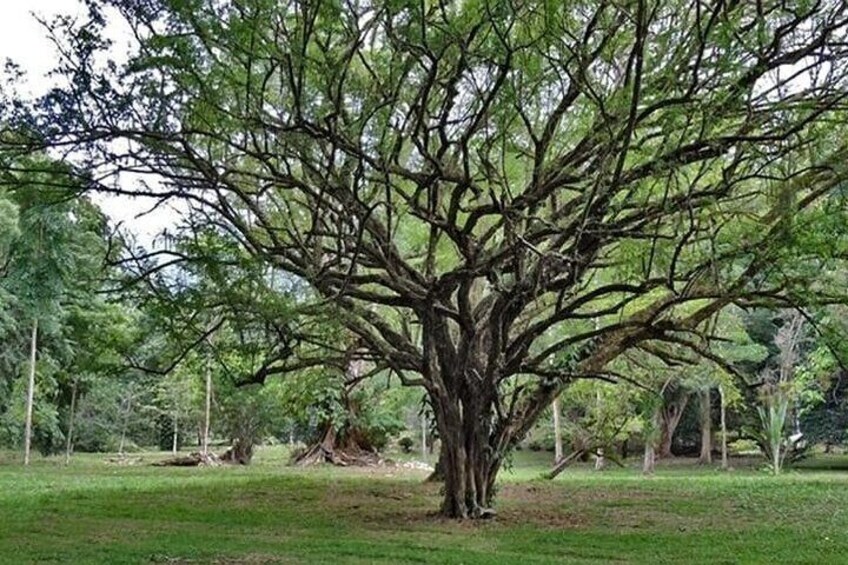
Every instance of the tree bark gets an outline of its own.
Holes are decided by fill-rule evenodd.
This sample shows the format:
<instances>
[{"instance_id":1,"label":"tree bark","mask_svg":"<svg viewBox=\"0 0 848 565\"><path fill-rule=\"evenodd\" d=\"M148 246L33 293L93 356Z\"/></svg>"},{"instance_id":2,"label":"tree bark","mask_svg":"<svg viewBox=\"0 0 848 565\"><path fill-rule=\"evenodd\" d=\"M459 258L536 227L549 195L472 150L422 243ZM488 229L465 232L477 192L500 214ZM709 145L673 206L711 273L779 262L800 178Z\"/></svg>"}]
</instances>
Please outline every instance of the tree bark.
<instances>
[{"instance_id":1,"label":"tree bark","mask_svg":"<svg viewBox=\"0 0 848 565\"><path fill-rule=\"evenodd\" d=\"M555 464L562 460L563 456L563 444L560 419L560 408L559 397L556 397L552 403L554 432L555 438Z\"/></svg>"},{"instance_id":2,"label":"tree bark","mask_svg":"<svg viewBox=\"0 0 848 565\"><path fill-rule=\"evenodd\" d=\"M661 434L658 452L655 454L659 458L668 458L672 457L672 443L674 434L689 400L688 395L683 395L678 398L665 404L661 411Z\"/></svg>"},{"instance_id":3,"label":"tree bark","mask_svg":"<svg viewBox=\"0 0 848 565\"><path fill-rule=\"evenodd\" d=\"M77 394L77 381L74 379L72 386L72 392L70 410L68 420L68 425L66 441L65 460L65 464L69 465L73 445L72 441L74 428L75 411Z\"/></svg>"},{"instance_id":4,"label":"tree bark","mask_svg":"<svg viewBox=\"0 0 848 565\"><path fill-rule=\"evenodd\" d=\"M445 458L444 451L444 443L440 441L440 445L439 454L438 458L434 466L433 472L428 476L425 482L443 482L445 477L444 476L444 464L443 462ZM431 445L432 448L432 442Z\"/></svg>"},{"instance_id":5,"label":"tree bark","mask_svg":"<svg viewBox=\"0 0 848 565\"><path fill-rule=\"evenodd\" d=\"M461 400L448 395L438 395L433 401L442 447L442 459L444 478L444 496L441 511L444 516L457 519L493 517L495 513L491 508L495 478L500 467L503 448L496 438L491 426L492 419L491 404L481 395L470 393Z\"/></svg>"},{"instance_id":6,"label":"tree bark","mask_svg":"<svg viewBox=\"0 0 848 565\"><path fill-rule=\"evenodd\" d=\"M37 352L38 324L38 320L36 317L33 321L31 336L30 363L28 379L26 403L25 424L24 451L24 465L29 465L31 453L32 427L32 421L35 383Z\"/></svg>"},{"instance_id":7,"label":"tree bark","mask_svg":"<svg viewBox=\"0 0 848 565\"><path fill-rule=\"evenodd\" d=\"M701 437L701 447L699 463L704 464L712 464L712 440L711 417L711 391L707 388L699 392L700 400L700 415Z\"/></svg>"}]
</instances>

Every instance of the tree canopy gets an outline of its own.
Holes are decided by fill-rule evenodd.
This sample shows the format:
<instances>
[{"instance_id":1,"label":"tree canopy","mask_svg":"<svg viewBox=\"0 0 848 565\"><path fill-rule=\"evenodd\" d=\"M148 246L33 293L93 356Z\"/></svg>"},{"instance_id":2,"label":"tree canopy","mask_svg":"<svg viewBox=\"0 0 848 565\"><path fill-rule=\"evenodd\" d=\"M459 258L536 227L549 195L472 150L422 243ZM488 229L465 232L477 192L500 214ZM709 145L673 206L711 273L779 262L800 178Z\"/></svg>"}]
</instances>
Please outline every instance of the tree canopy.
<instances>
[{"instance_id":1,"label":"tree canopy","mask_svg":"<svg viewBox=\"0 0 848 565\"><path fill-rule=\"evenodd\" d=\"M808 281L809 273L827 271L842 259L843 237L806 237L844 215L846 62L848 11L842 2L643 0L625 3L474 0L451 2L342 2L335 0L96 0L86 22L56 21L51 28L63 54L58 71L65 80L23 118L8 116L17 133L3 137L6 152L50 147L67 151L100 191L181 200L195 227L212 231L268 265L302 281L358 341L358 355L426 390L445 449L445 515L487 516L502 459L568 384L582 378L620 379L609 364L632 349L673 364L680 348L724 365L709 347L709 320L728 305L825 303L832 298ZM137 42L125 63L111 60L102 34L107 10L129 25ZM274 362L274 373L301 366L293 353ZM327 342L323 354L330 363L341 354Z\"/></svg>"}]
</instances>

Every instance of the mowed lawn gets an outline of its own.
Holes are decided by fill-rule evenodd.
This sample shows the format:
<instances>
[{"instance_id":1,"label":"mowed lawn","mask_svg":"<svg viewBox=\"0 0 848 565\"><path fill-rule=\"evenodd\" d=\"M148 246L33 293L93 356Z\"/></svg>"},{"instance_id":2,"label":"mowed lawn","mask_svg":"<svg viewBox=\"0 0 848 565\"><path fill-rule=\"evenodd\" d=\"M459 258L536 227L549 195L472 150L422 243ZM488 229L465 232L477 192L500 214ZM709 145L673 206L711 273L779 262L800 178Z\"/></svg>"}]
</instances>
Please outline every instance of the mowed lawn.
<instances>
[{"instance_id":1,"label":"mowed lawn","mask_svg":"<svg viewBox=\"0 0 848 565\"><path fill-rule=\"evenodd\" d=\"M596 472L580 466L549 482L538 478L549 455L520 454L500 485L497 520L481 523L446 521L432 514L439 504L439 486L421 482L425 472L400 468L363 470L323 468L305 470L286 467L278 447L261 451L251 468L160 468L145 464L158 456L147 454L141 464L123 465L108 462L106 457L80 455L66 468L60 460L44 459L27 470L7 458L0 465L0 563L469 563L848 563L848 472L840 470L840 460L814 461L810 469L790 471L778 479L753 469L722 472L677 461L660 467L655 477L643 478L635 467Z\"/></svg>"}]
</instances>

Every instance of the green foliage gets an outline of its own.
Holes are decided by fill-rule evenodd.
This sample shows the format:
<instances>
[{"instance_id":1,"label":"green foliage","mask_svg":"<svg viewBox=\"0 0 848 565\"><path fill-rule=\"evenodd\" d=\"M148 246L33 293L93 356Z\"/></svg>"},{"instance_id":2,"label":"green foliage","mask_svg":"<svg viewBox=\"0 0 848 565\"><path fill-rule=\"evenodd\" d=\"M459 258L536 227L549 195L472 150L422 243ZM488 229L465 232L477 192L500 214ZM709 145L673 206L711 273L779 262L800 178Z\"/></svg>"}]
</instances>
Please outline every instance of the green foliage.
<instances>
[{"instance_id":1,"label":"green foliage","mask_svg":"<svg viewBox=\"0 0 848 565\"><path fill-rule=\"evenodd\" d=\"M77 451L86 452L112 452L136 450L140 446L156 445L157 441L156 413L153 380L148 377L131 373L122 377L100 378L87 383L88 388L78 401L77 414L75 419L74 446Z\"/></svg>"},{"instance_id":2,"label":"green foliage","mask_svg":"<svg viewBox=\"0 0 848 565\"><path fill-rule=\"evenodd\" d=\"M79 182L66 167L42 158L30 160L38 166L39 172L6 175L3 179L8 191L0 197L3 224L0 228L0 255L4 259L0 277L0 339L4 347L0 359L0 417L3 445L19 445L22 435L25 394L25 368L28 363L30 328L38 321L36 384L34 415L34 444L43 452L53 452L63 447L66 424L63 420L73 386L85 392L90 379L113 372L120 361L118 351L122 339L130 330L126 307L110 304L100 292L103 287L103 264L107 250L105 217L87 198L75 198Z\"/></svg>"},{"instance_id":3,"label":"green foliage","mask_svg":"<svg viewBox=\"0 0 848 565\"><path fill-rule=\"evenodd\" d=\"M785 437L788 411L790 400L790 395L783 382L772 387L763 394L764 398L763 405L755 407L760 418L762 433L762 444L765 448L765 454L769 461L773 473L778 474L782 468L787 451L792 447L787 444Z\"/></svg>"},{"instance_id":4,"label":"green foliage","mask_svg":"<svg viewBox=\"0 0 848 565\"><path fill-rule=\"evenodd\" d=\"M562 430L564 440L572 445L581 446L593 450L600 448L611 454L616 444L627 439L645 425L639 421L640 391L626 383L614 384L591 380L584 380L571 386L566 394L561 397L561 409L564 414Z\"/></svg>"}]
</instances>

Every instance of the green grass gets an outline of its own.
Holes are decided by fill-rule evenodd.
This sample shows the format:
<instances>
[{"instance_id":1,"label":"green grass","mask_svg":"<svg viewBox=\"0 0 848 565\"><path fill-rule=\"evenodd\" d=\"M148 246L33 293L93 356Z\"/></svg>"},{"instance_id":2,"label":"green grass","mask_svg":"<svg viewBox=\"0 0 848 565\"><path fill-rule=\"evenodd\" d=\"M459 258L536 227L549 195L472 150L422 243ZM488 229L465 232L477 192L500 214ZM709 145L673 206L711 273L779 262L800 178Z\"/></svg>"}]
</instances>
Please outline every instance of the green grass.
<instances>
[{"instance_id":1,"label":"green grass","mask_svg":"<svg viewBox=\"0 0 848 565\"><path fill-rule=\"evenodd\" d=\"M423 472L392 468L364 470L324 468L305 470L284 467L280 448L261 450L253 467L169 468L108 463L105 457L80 455L66 468L59 460L45 459L26 470L7 456L0 465L0 563L325 563L670 563L841 562L848 553L848 473L819 469L844 468L845 458L833 457L775 478L757 470L743 469L725 473L678 462L660 467L655 477L643 478L634 467L596 473L581 465L551 482L537 479L549 461L549 454L520 453L499 486L498 519L484 523L458 523L433 516L439 502L438 487L422 483Z\"/></svg>"}]
</instances>

